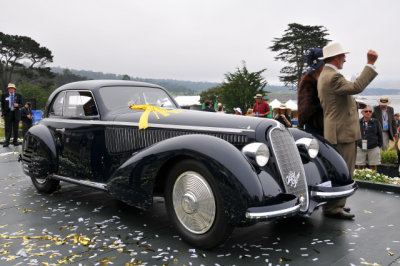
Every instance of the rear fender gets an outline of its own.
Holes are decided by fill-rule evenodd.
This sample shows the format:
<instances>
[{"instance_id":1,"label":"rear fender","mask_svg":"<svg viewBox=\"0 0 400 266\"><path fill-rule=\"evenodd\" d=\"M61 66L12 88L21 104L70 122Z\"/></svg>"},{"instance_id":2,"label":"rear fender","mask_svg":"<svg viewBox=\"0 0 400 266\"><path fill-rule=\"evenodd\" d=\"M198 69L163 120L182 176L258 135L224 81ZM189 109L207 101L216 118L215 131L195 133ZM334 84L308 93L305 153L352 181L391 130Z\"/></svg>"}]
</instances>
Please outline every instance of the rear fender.
<instances>
[{"instance_id":1,"label":"rear fender","mask_svg":"<svg viewBox=\"0 0 400 266\"><path fill-rule=\"evenodd\" d=\"M31 127L24 137L22 151L22 157L23 169L26 174L30 176L35 176L42 177L47 174L56 172L57 168L57 151L54 137L53 136L48 128L44 126L39 124Z\"/></svg>"}]
</instances>

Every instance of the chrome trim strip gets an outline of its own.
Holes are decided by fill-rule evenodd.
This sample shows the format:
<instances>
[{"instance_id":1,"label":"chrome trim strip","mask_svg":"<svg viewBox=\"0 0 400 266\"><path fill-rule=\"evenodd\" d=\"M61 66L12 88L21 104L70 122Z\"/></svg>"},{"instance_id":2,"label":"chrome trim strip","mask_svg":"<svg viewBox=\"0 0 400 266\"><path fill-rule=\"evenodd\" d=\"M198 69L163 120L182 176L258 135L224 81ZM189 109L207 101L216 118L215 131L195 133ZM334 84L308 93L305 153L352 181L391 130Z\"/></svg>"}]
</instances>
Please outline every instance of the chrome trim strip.
<instances>
[{"instance_id":1,"label":"chrome trim strip","mask_svg":"<svg viewBox=\"0 0 400 266\"><path fill-rule=\"evenodd\" d=\"M266 212L256 213L246 212L246 218L254 219L261 218L271 218L278 217L294 213L296 213L300 210L301 206L300 204L299 204L292 207L275 211Z\"/></svg>"},{"instance_id":2,"label":"chrome trim strip","mask_svg":"<svg viewBox=\"0 0 400 266\"><path fill-rule=\"evenodd\" d=\"M353 189L343 191L331 192L325 192L315 191L311 191L311 195L312 197L329 198L333 198L351 196L349 195L353 194L356 189L355 188L351 188Z\"/></svg>"},{"instance_id":3,"label":"chrome trim strip","mask_svg":"<svg viewBox=\"0 0 400 266\"><path fill-rule=\"evenodd\" d=\"M186 130L205 131L224 132L233 133L252 132L256 130L246 129L224 128L216 127L192 126L182 125L171 125L161 124L149 123L149 128L158 128L177 129ZM137 122L127 122L109 121L89 120L69 119L49 118L45 118L41 120L44 121L56 122L65 123L86 124L93 125L97 125L120 126L125 126L138 127L139 123Z\"/></svg>"},{"instance_id":4,"label":"chrome trim strip","mask_svg":"<svg viewBox=\"0 0 400 266\"><path fill-rule=\"evenodd\" d=\"M54 174L50 176L55 179L56 179L70 183L87 186L90 187L100 190L104 191L108 191L107 186L106 184L95 182L83 180L79 180L68 177L67 177Z\"/></svg>"}]
</instances>

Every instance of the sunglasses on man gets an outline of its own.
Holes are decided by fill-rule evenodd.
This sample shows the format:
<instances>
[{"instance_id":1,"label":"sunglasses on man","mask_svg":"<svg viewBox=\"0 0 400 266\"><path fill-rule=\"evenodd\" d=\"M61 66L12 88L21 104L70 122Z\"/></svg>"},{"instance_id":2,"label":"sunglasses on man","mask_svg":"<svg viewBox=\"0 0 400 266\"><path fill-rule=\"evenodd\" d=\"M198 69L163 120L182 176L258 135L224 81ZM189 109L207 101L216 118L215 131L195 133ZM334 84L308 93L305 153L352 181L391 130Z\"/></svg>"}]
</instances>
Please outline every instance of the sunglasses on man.
<instances>
[{"instance_id":1,"label":"sunglasses on man","mask_svg":"<svg viewBox=\"0 0 400 266\"><path fill-rule=\"evenodd\" d=\"M365 110L362 112L368 113L372 113L372 110Z\"/></svg>"}]
</instances>

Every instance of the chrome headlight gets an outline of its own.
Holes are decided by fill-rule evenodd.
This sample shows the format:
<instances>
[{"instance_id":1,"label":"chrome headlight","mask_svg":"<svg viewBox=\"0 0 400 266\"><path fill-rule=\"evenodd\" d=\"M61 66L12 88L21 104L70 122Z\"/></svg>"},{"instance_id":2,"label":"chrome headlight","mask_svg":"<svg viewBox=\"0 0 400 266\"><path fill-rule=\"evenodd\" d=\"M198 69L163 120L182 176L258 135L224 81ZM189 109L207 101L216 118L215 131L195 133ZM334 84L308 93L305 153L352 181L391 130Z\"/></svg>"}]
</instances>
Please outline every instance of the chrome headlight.
<instances>
[{"instance_id":1,"label":"chrome headlight","mask_svg":"<svg viewBox=\"0 0 400 266\"><path fill-rule=\"evenodd\" d=\"M263 143L252 143L247 145L242 148L242 153L253 163L261 167L265 166L268 162L270 155L268 147Z\"/></svg>"},{"instance_id":2,"label":"chrome headlight","mask_svg":"<svg viewBox=\"0 0 400 266\"><path fill-rule=\"evenodd\" d=\"M319 152L319 145L317 140L313 138L302 138L298 140L297 139L296 144L297 146L302 145L304 145L307 150L308 154L310 157L311 158L316 158Z\"/></svg>"}]
</instances>

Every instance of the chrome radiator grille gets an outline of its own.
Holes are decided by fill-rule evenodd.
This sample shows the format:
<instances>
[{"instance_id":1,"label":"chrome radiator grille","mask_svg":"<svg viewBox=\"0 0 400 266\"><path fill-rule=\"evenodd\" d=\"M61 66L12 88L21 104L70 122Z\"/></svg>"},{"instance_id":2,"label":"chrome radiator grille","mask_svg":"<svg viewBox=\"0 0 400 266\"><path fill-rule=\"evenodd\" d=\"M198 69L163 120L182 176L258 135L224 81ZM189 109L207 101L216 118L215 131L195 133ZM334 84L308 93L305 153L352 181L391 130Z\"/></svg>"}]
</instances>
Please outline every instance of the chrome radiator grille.
<instances>
[{"instance_id":1,"label":"chrome radiator grille","mask_svg":"<svg viewBox=\"0 0 400 266\"><path fill-rule=\"evenodd\" d=\"M303 212L307 211L309 201L307 183L303 165L296 145L292 135L290 133L285 127L280 125L274 128L269 132L269 136L279 169L285 188L286 192L295 195L299 197L303 196L304 201L300 209Z\"/></svg>"},{"instance_id":2,"label":"chrome radiator grille","mask_svg":"<svg viewBox=\"0 0 400 266\"><path fill-rule=\"evenodd\" d=\"M152 129L140 130L138 128L116 127L106 128L105 134L106 146L109 152L112 153L129 152L144 148L166 139L178 136L192 134L199 134L215 136L229 142L234 145L244 145L248 143L248 137L245 135L232 134L224 133L200 132L185 130Z\"/></svg>"}]
</instances>

